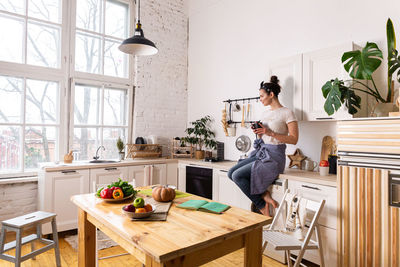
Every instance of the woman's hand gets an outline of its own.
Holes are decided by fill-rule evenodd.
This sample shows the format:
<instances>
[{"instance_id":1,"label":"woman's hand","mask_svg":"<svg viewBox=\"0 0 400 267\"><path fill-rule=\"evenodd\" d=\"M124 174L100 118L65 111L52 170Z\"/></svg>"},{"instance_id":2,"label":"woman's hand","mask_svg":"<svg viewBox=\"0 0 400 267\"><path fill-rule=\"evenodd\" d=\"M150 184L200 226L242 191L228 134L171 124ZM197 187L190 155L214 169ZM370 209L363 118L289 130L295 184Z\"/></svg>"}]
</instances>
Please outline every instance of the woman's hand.
<instances>
[{"instance_id":1,"label":"woman's hand","mask_svg":"<svg viewBox=\"0 0 400 267\"><path fill-rule=\"evenodd\" d=\"M261 124L258 125L262 128L253 129L253 131L256 135L257 133L258 138L261 138L264 134L268 136L273 136L276 134L273 131L266 127L265 127Z\"/></svg>"}]
</instances>

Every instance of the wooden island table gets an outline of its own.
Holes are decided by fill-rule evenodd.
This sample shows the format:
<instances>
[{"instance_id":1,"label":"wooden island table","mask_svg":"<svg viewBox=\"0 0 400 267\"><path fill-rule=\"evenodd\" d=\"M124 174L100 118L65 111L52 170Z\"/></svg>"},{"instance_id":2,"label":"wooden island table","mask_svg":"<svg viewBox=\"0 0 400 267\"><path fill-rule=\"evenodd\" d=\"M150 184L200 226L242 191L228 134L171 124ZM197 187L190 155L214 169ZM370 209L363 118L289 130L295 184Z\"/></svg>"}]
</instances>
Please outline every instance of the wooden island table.
<instances>
[{"instance_id":1,"label":"wooden island table","mask_svg":"<svg viewBox=\"0 0 400 267\"><path fill-rule=\"evenodd\" d=\"M108 203L100 201L92 194L84 194L71 197L74 204L78 206L78 239L79 243L78 252L78 267L95 267L96 227L102 231L127 251L148 267L159 266L198 266L242 248L244 248L244 266L262 266L262 227L271 222L272 218L234 207L230 208L222 214L216 214L179 208L175 206L190 199L205 199L198 196L191 196L174 200L166 221L133 221L121 213L122 206L133 201L119 203Z\"/></svg>"}]
</instances>

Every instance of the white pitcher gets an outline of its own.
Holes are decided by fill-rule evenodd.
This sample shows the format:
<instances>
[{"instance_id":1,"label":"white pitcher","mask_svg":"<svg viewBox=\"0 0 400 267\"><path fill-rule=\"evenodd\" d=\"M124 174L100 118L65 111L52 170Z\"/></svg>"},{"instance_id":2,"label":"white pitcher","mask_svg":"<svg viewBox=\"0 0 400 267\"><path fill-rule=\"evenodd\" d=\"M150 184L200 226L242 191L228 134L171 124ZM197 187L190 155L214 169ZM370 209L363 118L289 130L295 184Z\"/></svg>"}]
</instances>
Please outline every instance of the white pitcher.
<instances>
[{"instance_id":1,"label":"white pitcher","mask_svg":"<svg viewBox=\"0 0 400 267\"><path fill-rule=\"evenodd\" d=\"M309 171L313 171L318 165L318 163L310 159L306 159L304 160L305 166L305 170Z\"/></svg>"}]
</instances>

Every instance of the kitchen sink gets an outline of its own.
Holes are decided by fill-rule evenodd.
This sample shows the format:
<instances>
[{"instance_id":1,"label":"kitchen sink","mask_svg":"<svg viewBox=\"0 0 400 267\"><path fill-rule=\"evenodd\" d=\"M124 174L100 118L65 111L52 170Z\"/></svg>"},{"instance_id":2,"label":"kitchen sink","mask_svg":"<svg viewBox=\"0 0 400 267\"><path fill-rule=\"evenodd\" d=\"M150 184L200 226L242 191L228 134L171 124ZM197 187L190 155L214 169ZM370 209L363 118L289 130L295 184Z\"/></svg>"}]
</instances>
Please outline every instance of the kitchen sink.
<instances>
[{"instance_id":1,"label":"kitchen sink","mask_svg":"<svg viewBox=\"0 0 400 267\"><path fill-rule=\"evenodd\" d=\"M115 160L92 160L88 162L91 163L116 163L120 161Z\"/></svg>"}]
</instances>

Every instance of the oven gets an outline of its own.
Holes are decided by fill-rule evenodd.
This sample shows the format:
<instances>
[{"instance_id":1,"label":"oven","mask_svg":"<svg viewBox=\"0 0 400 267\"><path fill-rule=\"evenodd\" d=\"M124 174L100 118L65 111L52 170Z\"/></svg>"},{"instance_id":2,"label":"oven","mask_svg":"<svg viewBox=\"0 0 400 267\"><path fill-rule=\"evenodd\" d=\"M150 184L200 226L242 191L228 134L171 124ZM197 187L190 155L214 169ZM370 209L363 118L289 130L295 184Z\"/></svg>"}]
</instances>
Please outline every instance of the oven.
<instances>
[{"instance_id":1,"label":"oven","mask_svg":"<svg viewBox=\"0 0 400 267\"><path fill-rule=\"evenodd\" d=\"M213 177L213 173L212 169L208 168L200 167L186 166L186 192L200 196L210 199L213 199L212 192Z\"/></svg>"}]
</instances>

